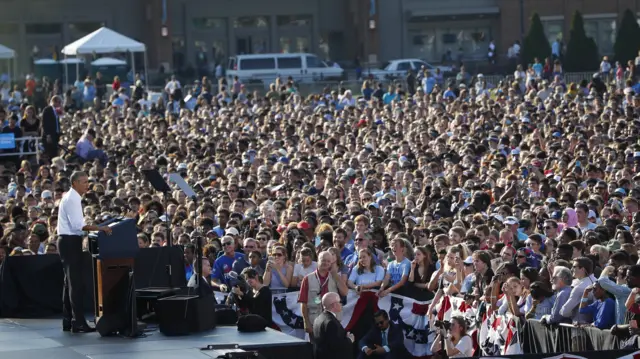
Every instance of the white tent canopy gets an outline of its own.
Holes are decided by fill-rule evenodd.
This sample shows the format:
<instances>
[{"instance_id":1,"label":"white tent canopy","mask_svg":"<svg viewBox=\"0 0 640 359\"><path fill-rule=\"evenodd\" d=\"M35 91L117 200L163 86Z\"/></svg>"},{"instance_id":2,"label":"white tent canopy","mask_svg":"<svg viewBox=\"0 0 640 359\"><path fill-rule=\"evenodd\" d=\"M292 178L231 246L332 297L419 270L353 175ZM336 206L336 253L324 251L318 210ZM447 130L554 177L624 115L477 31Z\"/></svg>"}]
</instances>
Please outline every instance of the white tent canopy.
<instances>
[{"instance_id":1,"label":"white tent canopy","mask_svg":"<svg viewBox=\"0 0 640 359\"><path fill-rule=\"evenodd\" d=\"M0 60L6 60L7 68L8 70L7 75L9 75L9 81L12 81L18 79L15 77L16 73L16 54L14 50L0 44ZM1 74L4 70L0 70Z\"/></svg>"},{"instance_id":2,"label":"white tent canopy","mask_svg":"<svg viewBox=\"0 0 640 359\"><path fill-rule=\"evenodd\" d=\"M144 52L144 59L145 83L147 79L147 61L146 48L145 44L141 43L105 27L101 28L66 46L62 49L62 53L66 56L76 56L90 54L99 54L125 52L131 52L132 66L135 75L135 62L133 52ZM66 83L68 83L68 74Z\"/></svg>"},{"instance_id":3,"label":"white tent canopy","mask_svg":"<svg viewBox=\"0 0 640 359\"><path fill-rule=\"evenodd\" d=\"M129 38L106 27L101 28L66 46L62 50L62 54L74 56L81 54L128 52L146 52L146 47L144 44Z\"/></svg>"},{"instance_id":4,"label":"white tent canopy","mask_svg":"<svg viewBox=\"0 0 640 359\"><path fill-rule=\"evenodd\" d=\"M5 46L0 44L0 59L13 59L15 56L15 51Z\"/></svg>"}]
</instances>

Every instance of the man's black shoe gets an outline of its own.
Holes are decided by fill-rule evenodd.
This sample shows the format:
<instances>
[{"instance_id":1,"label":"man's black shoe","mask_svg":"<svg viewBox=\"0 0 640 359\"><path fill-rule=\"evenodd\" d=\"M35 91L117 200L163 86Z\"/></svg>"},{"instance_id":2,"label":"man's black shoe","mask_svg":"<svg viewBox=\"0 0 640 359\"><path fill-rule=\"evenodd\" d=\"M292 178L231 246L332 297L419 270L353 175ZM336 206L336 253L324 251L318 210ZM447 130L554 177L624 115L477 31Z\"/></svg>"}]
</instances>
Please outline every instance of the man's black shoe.
<instances>
[{"instance_id":1,"label":"man's black shoe","mask_svg":"<svg viewBox=\"0 0 640 359\"><path fill-rule=\"evenodd\" d=\"M95 328L91 327L86 323L85 324L71 327L71 332L74 333L89 333L94 332L97 330Z\"/></svg>"},{"instance_id":2,"label":"man's black shoe","mask_svg":"<svg viewBox=\"0 0 640 359\"><path fill-rule=\"evenodd\" d=\"M71 321L72 320L64 319L63 318L63 323L62 327L64 332L68 332L71 331L72 326Z\"/></svg>"}]
</instances>

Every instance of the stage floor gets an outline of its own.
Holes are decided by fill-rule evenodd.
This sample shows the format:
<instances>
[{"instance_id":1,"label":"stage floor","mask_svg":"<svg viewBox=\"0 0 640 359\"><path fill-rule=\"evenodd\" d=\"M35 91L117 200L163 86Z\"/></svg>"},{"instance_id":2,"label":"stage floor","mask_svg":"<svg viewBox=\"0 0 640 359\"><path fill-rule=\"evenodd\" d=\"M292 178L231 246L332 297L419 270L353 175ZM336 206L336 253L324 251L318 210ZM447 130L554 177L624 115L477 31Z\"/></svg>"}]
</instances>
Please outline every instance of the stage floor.
<instances>
[{"instance_id":1,"label":"stage floor","mask_svg":"<svg viewBox=\"0 0 640 359\"><path fill-rule=\"evenodd\" d=\"M262 348L294 347L309 345L304 341L268 328L266 332L252 333L239 333L236 327L218 327L214 330L181 337L166 337L157 330L148 332L144 338L131 339L118 337L100 337L99 333L77 334L61 331L61 319L0 319L0 359L79 359L83 358L102 359L141 359L145 358L164 359L204 359L216 357L213 351L201 351L200 348L210 345L237 344L242 348L258 350Z\"/></svg>"}]
</instances>

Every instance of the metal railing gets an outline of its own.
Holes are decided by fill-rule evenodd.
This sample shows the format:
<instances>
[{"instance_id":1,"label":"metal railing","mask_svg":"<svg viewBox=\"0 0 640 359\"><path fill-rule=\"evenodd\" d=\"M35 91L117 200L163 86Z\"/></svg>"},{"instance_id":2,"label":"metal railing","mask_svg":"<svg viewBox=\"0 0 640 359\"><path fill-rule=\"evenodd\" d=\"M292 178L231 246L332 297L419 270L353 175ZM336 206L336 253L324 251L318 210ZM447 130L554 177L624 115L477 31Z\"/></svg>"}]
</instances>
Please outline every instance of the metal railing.
<instances>
[{"instance_id":1,"label":"metal railing","mask_svg":"<svg viewBox=\"0 0 640 359\"><path fill-rule=\"evenodd\" d=\"M0 157L18 156L23 157L23 156L38 155L41 151L41 137L20 137L15 139L16 146L14 150L7 149L3 150L0 150Z\"/></svg>"},{"instance_id":2,"label":"metal railing","mask_svg":"<svg viewBox=\"0 0 640 359\"><path fill-rule=\"evenodd\" d=\"M539 321L534 319L530 319L526 321L522 335L523 352L534 352L555 353L582 352L625 349L638 347L638 336L633 336L619 337L607 329L602 330L592 326L578 326L570 324L549 325L543 324Z\"/></svg>"}]
</instances>

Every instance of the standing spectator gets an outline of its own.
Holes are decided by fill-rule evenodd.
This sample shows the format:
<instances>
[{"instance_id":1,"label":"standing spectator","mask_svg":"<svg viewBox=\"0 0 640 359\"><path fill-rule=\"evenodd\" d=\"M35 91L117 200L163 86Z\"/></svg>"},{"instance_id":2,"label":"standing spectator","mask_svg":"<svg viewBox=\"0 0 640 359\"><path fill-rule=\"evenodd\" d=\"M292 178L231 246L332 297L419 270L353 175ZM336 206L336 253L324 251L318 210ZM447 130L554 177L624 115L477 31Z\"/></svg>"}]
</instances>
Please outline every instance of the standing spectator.
<instances>
[{"instance_id":1,"label":"standing spectator","mask_svg":"<svg viewBox=\"0 0 640 359\"><path fill-rule=\"evenodd\" d=\"M313 253L311 249L307 248L302 248L300 251L300 258L299 263L295 264L292 278L291 287L298 287L301 283L304 278L309 274L317 270L317 262L313 261Z\"/></svg>"},{"instance_id":2,"label":"standing spectator","mask_svg":"<svg viewBox=\"0 0 640 359\"><path fill-rule=\"evenodd\" d=\"M226 235L221 238L223 249L223 255L219 256L214 263L212 276L213 286L223 292L227 292L229 289L229 280L227 275L232 269L233 263L237 260L243 257L243 253L235 253L235 242L232 236Z\"/></svg>"},{"instance_id":3,"label":"standing spectator","mask_svg":"<svg viewBox=\"0 0 640 359\"><path fill-rule=\"evenodd\" d=\"M352 270L348 280L347 286L352 289L353 289L359 294L364 290L369 290L377 288L382 284L385 274L385 270L381 266L377 265L369 248L365 248L360 250L358 263L356 267Z\"/></svg>"},{"instance_id":4,"label":"standing spectator","mask_svg":"<svg viewBox=\"0 0 640 359\"><path fill-rule=\"evenodd\" d=\"M268 286L274 294L285 293L290 286L293 274L293 267L289 264L287 256L286 248L281 246L272 247L271 256L267 262L264 275L263 277L264 285Z\"/></svg>"},{"instance_id":5,"label":"standing spectator","mask_svg":"<svg viewBox=\"0 0 640 359\"><path fill-rule=\"evenodd\" d=\"M592 316L594 319L592 323L593 326L600 329L610 329L615 323L615 302L601 286L597 282L585 288L583 294L579 310L580 314L586 314ZM595 299L594 303L588 304L591 293Z\"/></svg>"},{"instance_id":6,"label":"standing spectator","mask_svg":"<svg viewBox=\"0 0 640 359\"><path fill-rule=\"evenodd\" d=\"M92 81L92 85L95 86L95 90L94 95L98 100L100 103L105 100L104 99L107 93L106 85L107 87L107 85L103 78L102 77L102 73L98 72L96 74L96 78L94 84ZM93 100L93 95L91 101L92 102ZM85 87L86 85L86 80L85 82Z\"/></svg>"},{"instance_id":7,"label":"standing spectator","mask_svg":"<svg viewBox=\"0 0 640 359\"><path fill-rule=\"evenodd\" d=\"M542 321L552 324L565 323L569 323L573 314L573 308L567 308L570 309L566 316L561 314L565 304L568 300L572 291L571 285L573 281L571 271L564 267L555 267L551 280L553 284L553 289L555 293L555 301L550 315L543 317Z\"/></svg>"},{"instance_id":8,"label":"standing spectator","mask_svg":"<svg viewBox=\"0 0 640 359\"><path fill-rule=\"evenodd\" d=\"M317 334L314 329L315 325L314 323L316 319L321 313L322 309L321 305L322 299L327 293L334 293L338 294L338 298L341 296L346 296L348 290L346 286L340 279L337 268L332 268L332 255L329 251L320 252L318 268L315 272L309 274L302 280L298 300L301 306L301 311L303 318L305 331L310 334L312 342L314 342L313 334Z\"/></svg>"},{"instance_id":9,"label":"standing spectator","mask_svg":"<svg viewBox=\"0 0 640 359\"><path fill-rule=\"evenodd\" d=\"M404 286L408 279L411 269L411 261L405 257L406 253L406 242L400 239L393 239L390 244L395 259L387 265L387 273L380 289L379 296L383 297L391 293L401 294L404 293Z\"/></svg>"},{"instance_id":10,"label":"standing spectator","mask_svg":"<svg viewBox=\"0 0 640 359\"><path fill-rule=\"evenodd\" d=\"M119 76L115 76L112 83L112 89L114 93L116 93L120 90L121 86L121 84Z\"/></svg>"}]
</instances>

